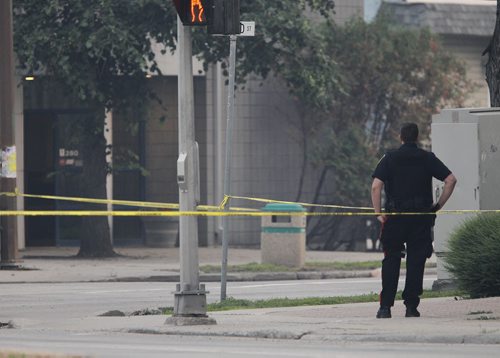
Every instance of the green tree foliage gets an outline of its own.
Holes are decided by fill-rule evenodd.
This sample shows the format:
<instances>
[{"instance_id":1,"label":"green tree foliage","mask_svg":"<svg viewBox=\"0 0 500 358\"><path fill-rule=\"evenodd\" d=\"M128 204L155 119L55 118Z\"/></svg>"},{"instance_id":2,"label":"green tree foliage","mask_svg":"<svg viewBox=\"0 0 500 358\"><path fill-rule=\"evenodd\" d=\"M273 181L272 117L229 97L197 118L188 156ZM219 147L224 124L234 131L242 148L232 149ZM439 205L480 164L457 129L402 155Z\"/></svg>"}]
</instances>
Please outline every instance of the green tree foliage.
<instances>
[{"instance_id":1,"label":"green tree foliage","mask_svg":"<svg viewBox=\"0 0 500 358\"><path fill-rule=\"evenodd\" d=\"M310 150L308 160L323 173L316 189L315 202L366 206L370 204L369 197L370 176L376 161L387 149L399 147L398 136L401 124L409 121L418 123L421 129L421 141L428 144L431 115L446 105L461 106L470 87L466 79L464 66L444 49L436 36L425 30L411 30L394 25L386 14L381 14L373 23L366 23L360 19L354 19L341 26L329 21L323 24L320 31L321 48L314 53L335 63L335 70L338 75L338 86L336 91L326 90L328 107L311 133L311 141L316 144ZM346 237L361 235L360 229L362 218L322 218L310 220L311 237L318 232L326 235L325 229L319 230L314 227L328 228L329 238L325 243L326 247L333 248ZM311 108L319 108L305 97L304 106ZM318 80L315 85L323 86Z\"/></svg>"},{"instance_id":2,"label":"green tree foliage","mask_svg":"<svg viewBox=\"0 0 500 358\"><path fill-rule=\"evenodd\" d=\"M366 129L368 143L378 151L394 144L401 123L410 121L418 123L423 130L423 139L427 139L431 116L444 106L448 105L461 106L470 87L465 77L465 67L441 46L438 38L427 30L415 30L399 27L392 24L388 15L382 13L374 22L368 24L359 19L355 19L340 27L333 25L325 29L326 33L325 38L330 56L336 60L343 76L344 95L332 102L335 115L334 127L341 128L352 122Z\"/></svg>"},{"instance_id":3,"label":"green tree foliage","mask_svg":"<svg viewBox=\"0 0 500 358\"><path fill-rule=\"evenodd\" d=\"M496 214L483 214L466 221L452 234L448 243L449 252L445 259L445 263L446 267L458 281L459 287L474 298L500 295L500 215Z\"/></svg>"},{"instance_id":4,"label":"green tree foliage","mask_svg":"<svg viewBox=\"0 0 500 358\"><path fill-rule=\"evenodd\" d=\"M145 71L157 72L157 68L151 46L152 39L170 46L174 43L176 16L168 1L156 0L129 0L125 1L103 0L70 1L50 0L46 1L26 0L14 0L15 24L15 51L24 67L29 71L43 70L46 74L56 79L83 102L111 108L129 104L135 98L143 98L145 80L144 75Z\"/></svg>"},{"instance_id":5,"label":"green tree foliage","mask_svg":"<svg viewBox=\"0 0 500 358\"><path fill-rule=\"evenodd\" d=\"M369 147L365 145L366 140L366 136L363 130L355 126L349 125L338 132L330 129L322 133L321 138L313 148L314 156L312 160L317 165L322 165L336 174L332 176L332 180L329 184L334 187L334 200L338 203L348 203L348 205L355 205L364 206L366 203L366 197L361 191L362 188L366 188L366 184L373 167L376 162L374 153L369 151Z\"/></svg>"},{"instance_id":6,"label":"green tree foliage","mask_svg":"<svg viewBox=\"0 0 500 358\"><path fill-rule=\"evenodd\" d=\"M320 140L320 154L314 158L317 163L323 162L330 164L336 152L334 147L343 148L351 145L353 154L360 151L360 155L354 155L349 166L335 165L339 177L344 179L351 178L356 181L356 176L364 173L367 179L372 166L365 166L368 156L375 157L386 149L397 146L399 128L402 123L411 121L419 124L422 129L422 140L428 140L431 116L445 105L461 106L469 87L465 77L465 70L462 64L442 48L437 38L426 30L410 30L392 25L386 16L382 15L372 23L367 24L360 19L355 19L342 26L330 23L323 29L325 54L336 61L338 71L342 74L340 83L342 91L333 92L329 109L330 118L321 125L337 134L330 140ZM352 202L361 196L366 197L368 179L364 185L350 188L351 197L345 197L346 193L342 187L339 195ZM361 169L356 172L352 171L351 164ZM323 143L328 149L321 149ZM356 137L351 134L357 132Z\"/></svg>"},{"instance_id":7,"label":"green tree foliage","mask_svg":"<svg viewBox=\"0 0 500 358\"><path fill-rule=\"evenodd\" d=\"M105 109L118 109L125 111L129 108L142 108L152 95L146 88L145 71L158 72L151 47L152 38L167 45L173 45L176 16L171 5L167 1L153 0L146 1L134 0L123 1L101 0L69 1L51 0L46 1L26 0L15 0L14 4L15 24L15 50L20 62L28 72L42 71L45 76L62 86L68 97L79 99L78 107L94 112L94 117L78 124L78 130L82 137L82 154L85 165L81 177L80 196L95 198L106 198L105 178L108 170L105 159L106 145L103 133ZM107 218L84 218L80 236L80 256L114 256L109 233Z\"/></svg>"},{"instance_id":8,"label":"green tree foliage","mask_svg":"<svg viewBox=\"0 0 500 358\"><path fill-rule=\"evenodd\" d=\"M333 14L334 0L253 0L240 2L241 21L257 21L256 36L244 39L238 43L238 58L237 71L238 77L242 82L248 74L252 74L265 78L271 73L280 75L300 69L296 65L303 65L302 59L314 59L309 50L315 46L315 27ZM202 28L196 35L194 41L195 50L208 63L226 59L229 54L227 39L216 36L206 36Z\"/></svg>"}]
</instances>

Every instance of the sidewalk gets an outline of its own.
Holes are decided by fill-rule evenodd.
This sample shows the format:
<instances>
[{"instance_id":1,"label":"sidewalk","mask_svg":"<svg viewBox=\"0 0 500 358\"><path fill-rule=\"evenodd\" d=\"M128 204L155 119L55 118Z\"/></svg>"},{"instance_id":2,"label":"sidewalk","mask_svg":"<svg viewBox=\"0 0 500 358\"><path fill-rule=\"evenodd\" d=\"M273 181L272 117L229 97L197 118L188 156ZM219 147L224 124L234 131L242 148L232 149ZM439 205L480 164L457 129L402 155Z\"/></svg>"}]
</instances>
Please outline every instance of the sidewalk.
<instances>
[{"instance_id":1,"label":"sidewalk","mask_svg":"<svg viewBox=\"0 0 500 358\"><path fill-rule=\"evenodd\" d=\"M12 271L0 271L0 283L57 282L129 281L152 281L179 282L179 248L118 248L114 250L122 256L102 259L81 259L74 257L78 253L78 248L56 247L48 248L30 248L20 251L20 264L24 270ZM228 273L227 281L259 281L305 279L346 278L378 276L379 270L365 270L361 271L310 271L288 272L250 273ZM377 252L306 251L306 262L344 262L377 261L382 259L382 253ZM236 265L254 262L260 262L260 250L254 249L229 249L228 260L229 265ZM221 248L199 248L199 259L200 265L221 265ZM220 280L220 274L201 274L200 282L212 282Z\"/></svg>"},{"instance_id":2,"label":"sidewalk","mask_svg":"<svg viewBox=\"0 0 500 358\"><path fill-rule=\"evenodd\" d=\"M324 342L376 342L380 343L389 342L457 344L500 344L500 297L470 300L452 298L423 299L420 308L422 318L404 318L404 304L398 300L392 311L393 319L376 319L375 314L378 307L377 303L348 304L340 305L245 310L221 312L209 312L209 316L217 321L217 325L195 326L177 326L165 325L166 316L102 317L89 317L75 321L69 320L56 328L74 332L76 325L80 331L96 332L96 327L103 332L192 336L260 338L296 340L320 344Z\"/></svg>"}]
</instances>

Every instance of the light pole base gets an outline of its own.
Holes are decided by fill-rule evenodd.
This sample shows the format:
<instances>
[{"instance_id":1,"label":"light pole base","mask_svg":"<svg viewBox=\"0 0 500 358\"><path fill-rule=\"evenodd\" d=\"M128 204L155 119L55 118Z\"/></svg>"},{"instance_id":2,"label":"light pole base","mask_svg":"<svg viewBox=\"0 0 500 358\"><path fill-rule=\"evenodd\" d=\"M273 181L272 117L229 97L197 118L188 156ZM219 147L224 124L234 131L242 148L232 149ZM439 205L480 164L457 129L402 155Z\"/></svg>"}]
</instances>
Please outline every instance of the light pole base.
<instances>
[{"instance_id":1,"label":"light pole base","mask_svg":"<svg viewBox=\"0 0 500 358\"><path fill-rule=\"evenodd\" d=\"M23 268L19 263L13 262L0 262L0 270L11 270L13 271L18 270L22 270Z\"/></svg>"},{"instance_id":2,"label":"light pole base","mask_svg":"<svg viewBox=\"0 0 500 358\"><path fill-rule=\"evenodd\" d=\"M206 325L217 325L216 320L206 315L202 316L182 316L174 315L167 318L164 325L183 326Z\"/></svg>"},{"instance_id":3,"label":"light pole base","mask_svg":"<svg viewBox=\"0 0 500 358\"><path fill-rule=\"evenodd\" d=\"M206 295L209 291L205 291L205 284L200 284L198 289L192 289L187 285L183 285L183 289L181 291L181 285L177 283L176 287L177 291L174 294L174 314L170 317L166 319L165 324L167 325L182 326L205 325L215 325L216 323L215 319L208 317L206 313L207 312L206 303Z\"/></svg>"},{"instance_id":4,"label":"light pole base","mask_svg":"<svg viewBox=\"0 0 500 358\"><path fill-rule=\"evenodd\" d=\"M209 292L205 290L205 285L201 284L197 287L193 288L190 284L176 284L176 292L174 292L174 313L169 324L169 318L165 324L184 325L209 324L215 324L215 320L210 318L206 315L207 311L206 294Z\"/></svg>"}]
</instances>

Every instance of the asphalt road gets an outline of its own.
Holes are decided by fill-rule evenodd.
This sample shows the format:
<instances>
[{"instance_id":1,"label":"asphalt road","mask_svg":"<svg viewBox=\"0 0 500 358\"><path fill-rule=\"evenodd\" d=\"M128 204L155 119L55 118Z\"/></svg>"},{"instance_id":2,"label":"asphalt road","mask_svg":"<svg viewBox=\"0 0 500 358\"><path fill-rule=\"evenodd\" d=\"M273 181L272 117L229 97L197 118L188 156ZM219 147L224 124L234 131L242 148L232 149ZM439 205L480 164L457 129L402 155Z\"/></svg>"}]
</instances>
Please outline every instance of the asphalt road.
<instances>
[{"instance_id":1,"label":"asphalt road","mask_svg":"<svg viewBox=\"0 0 500 358\"><path fill-rule=\"evenodd\" d=\"M97 282L91 283L23 284L2 284L0 288L0 321L4 322L14 318L26 318L53 319L62 315L66 317L77 317L97 315L112 310L120 310L126 313L147 308L153 308L173 306L175 283L155 282ZM380 291L380 278L361 278L359 279L307 280L250 282L232 282L228 284L227 296L244 299L265 299L283 297L293 298L360 295ZM207 298L208 302L215 302L220 300L220 283L208 283L207 288L210 292ZM435 277L426 276L424 283L426 288L430 288ZM400 287L405 283L402 277Z\"/></svg>"},{"instance_id":2,"label":"asphalt road","mask_svg":"<svg viewBox=\"0 0 500 358\"><path fill-rule=\"evenodd\" d=\"M290 340L247 339L220 337L202 337L154 335L115 334L99 335L90 333L72 334L53 332L49 334L41 332L10 331L0 334L0 352L12 348L16 351L68 354L85 356L117 358L130 357L146 357L151 358L162 357L193 357L216 358L251 357L265 358L270 357L284 357L297 358L332 357L355 358L363 357L376 358L424 357L429 358L494 357L498 356L498 345L449 345L441 344L375 343L349 342L338 344L327 342L309 342Z\"/></svg>"}]
</instances>

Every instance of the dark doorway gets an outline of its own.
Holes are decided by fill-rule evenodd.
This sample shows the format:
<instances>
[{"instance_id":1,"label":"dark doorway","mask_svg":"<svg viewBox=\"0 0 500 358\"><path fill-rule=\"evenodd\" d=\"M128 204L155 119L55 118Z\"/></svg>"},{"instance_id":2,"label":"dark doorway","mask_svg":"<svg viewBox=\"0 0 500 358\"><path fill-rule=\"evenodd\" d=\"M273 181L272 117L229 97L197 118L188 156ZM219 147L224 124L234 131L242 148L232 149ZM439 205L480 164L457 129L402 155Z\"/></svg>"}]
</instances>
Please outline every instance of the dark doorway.
<instances>
[{"instance_id":1,"label":"dark doorway","mask_svg":"<svg viewBox=\"0 0 500 358\"><path fill-rule=\"evenodd\" d=\"M30 110L25 112L24 128L25 140L25 193L35 195L50 195L72 197L79 197L79 184L81 177L83 162L81 158L80 142L82 137L78 130L77 121L83 121L90 115L90 111L62 111ZM74 246L79 245L79 234L81 223L81 217L51 216L42 216L40 217L26 217L25 225L26 233L26 246ZM86 210L83 205L69 201L37 198L25 198L25 209L30 210L50 211L55 210Z\"/></svg>"},{"instance_id":2,"label":"dark doorway","mask_svg":"<svg viewBox=\"0 0 500 358\"><path fill-rule=\"evenodd\" d=\"M24 123L25 149L24 155L25 169L25 192L30 194L47 195L55 195L54 159L54 125L56 121L56 117L54 113L43 111L26 111ZM54 246L56 242L55 223L55 217L32 217L28 216L25 218L26 246ZM50 200L35 198L25 198L25 210L55 210L55 203Z\"/></svg>"},{"instance_id":3,"label":"dark doorway","mask_svg":"<svg viewBox=\"0 0 500 358\"><path fill-rule=\"evenodd\" d=\"M25 146L25 193L37 195L51 195L67 197L81 197L80 187L83 162L80 143L82 136L78 129L77 121L85 121L94 112L83 110L26 110L24 124ZM125 130L121 121L117 121L114 133L115 139L114 150L114 195L116 199L127 200L144 200L144 180L140 168L144 166L143 160L144 156L144 124L140 125L137 133L132 134ZM80 217L49 216L25 217L26 246L79 246L79 234L82 223ZM114 217L114 245L139 245L144 243L142 223L139 217ZM25 198L25 210L51 211L56 210L88 210L87 204L71 201L34 198ZM113 210L132 210L135 208L115 206ZM138 157L138 164L129 158Z\"/></svg>"}]
</instances>

